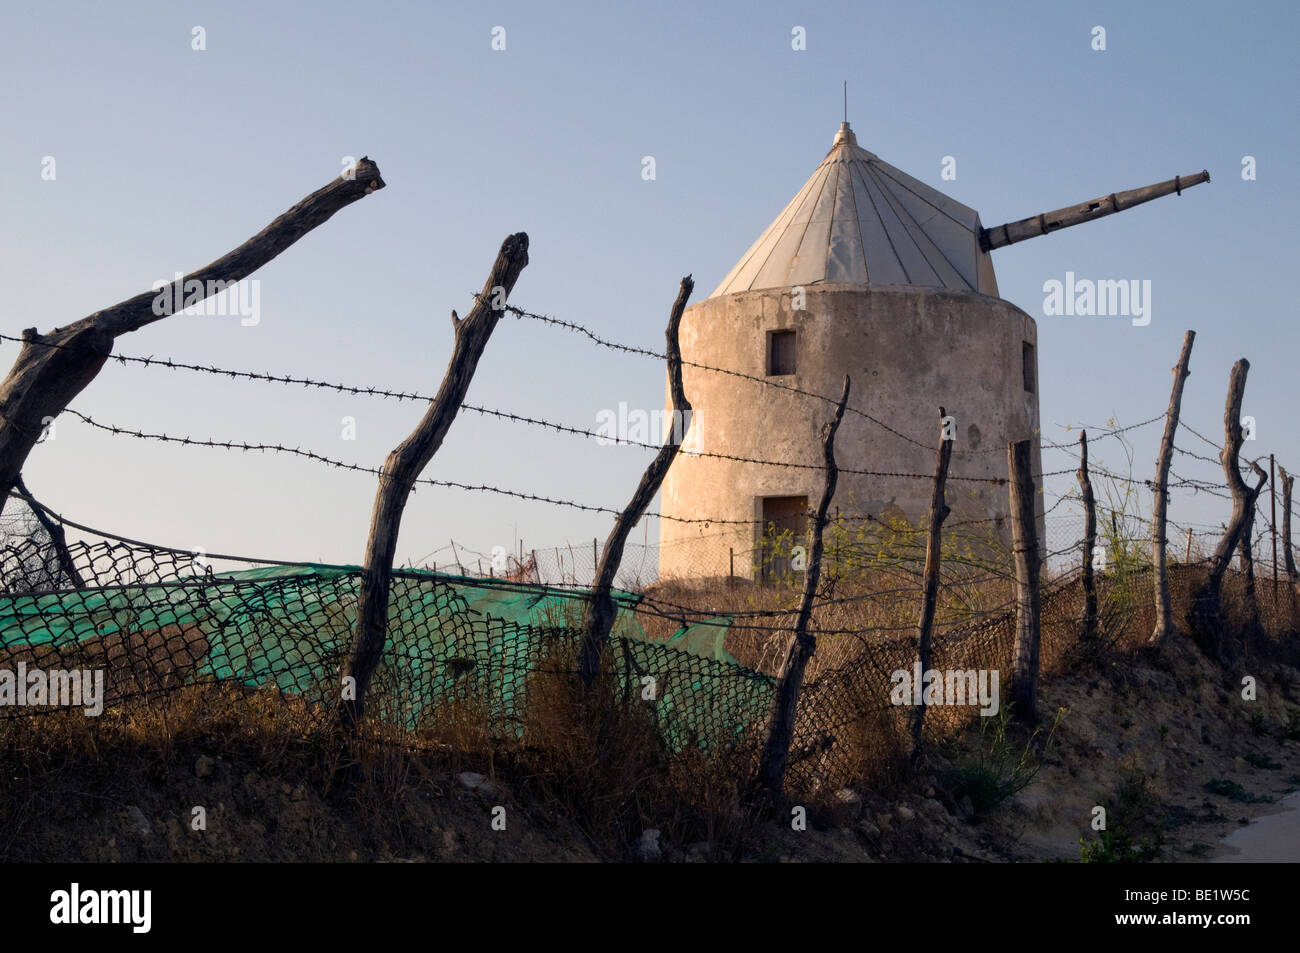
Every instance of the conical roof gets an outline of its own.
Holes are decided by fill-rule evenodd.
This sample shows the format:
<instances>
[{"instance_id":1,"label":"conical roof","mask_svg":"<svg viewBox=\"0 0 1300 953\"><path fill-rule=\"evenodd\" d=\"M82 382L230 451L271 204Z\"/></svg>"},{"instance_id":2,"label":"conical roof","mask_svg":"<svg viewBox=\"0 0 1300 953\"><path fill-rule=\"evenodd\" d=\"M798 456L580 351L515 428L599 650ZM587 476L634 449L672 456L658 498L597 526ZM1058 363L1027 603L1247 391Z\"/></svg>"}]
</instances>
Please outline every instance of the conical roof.
<instances>
[{"instance_id":1,"label":"conical roof","mask_svg":"<svg viewBox=\"0 0 1300 953\"><path fill-rule=\"evenodd\" d=\"M751 290L834 283L869 286L902 285L973 291L998 296L996 280L988 254L979 248L981 226L978 213L886 163L859 145L848 123L842 123L830 151L807 182L709 297Z\"/></svg>"}]
</instances>

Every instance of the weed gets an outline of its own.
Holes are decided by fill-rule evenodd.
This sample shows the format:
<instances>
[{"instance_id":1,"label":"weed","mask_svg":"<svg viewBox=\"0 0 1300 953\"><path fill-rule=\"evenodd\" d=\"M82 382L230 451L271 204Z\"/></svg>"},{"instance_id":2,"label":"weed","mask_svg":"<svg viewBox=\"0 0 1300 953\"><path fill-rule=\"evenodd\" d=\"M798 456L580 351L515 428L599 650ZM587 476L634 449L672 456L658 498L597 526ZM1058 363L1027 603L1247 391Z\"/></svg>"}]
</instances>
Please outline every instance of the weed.
<instances>
[{"instance_id":1,"label":"weed","mask_svg":"<svg viewBox=\"0 0 1300 953\"><path fill-rule=\"evenodd\" d=\"M1039 751L1035 751L1035 742L1043 729L1036 728L1022 746L1008 738L1008 729L1011 725L1011 706L1007 705L997 716L980 719L980 742L975 747L973 755L956 762L944 779L953 798L969 797L977 817L989 814L1032 782L1050 748L1054 734L1064 714L1064 709L1059 709Z\"/></svg>"},{"instance_id":2,"label":"weed","mask_svg":"<svg viewBox=\"0 0 1300 953\"><path fill-rule=\"evenodd\" d=\"M1244 756L1244 760L1251 765L1257 768L1268 770L1277 770L1283 766L1279 763L1271 761L1267 755L1251 753Z\"/></svg>"},{"instance_id":3,"label":"weed","mask_svg":"<svg viewBox=\"0 0 1300 953\"><path fill-rule=\"evenodd\" d=\"M1108 801L1114 806L1107 812L1108 826L1095 841L1080 838L1080 862L1085 863L1146 863L1155 859L1163 842L1164 831L1163 825L1149 821L1152 800L1146 777L1135 769L1126 773L1112 798L1099 797L1099 801Z\"/></svg>"},{"instance_id":4,"label":"weed","mask_svg":"<svg viewBox=\"0 0 1300 953\"><path fill-rule=\"evenodd\" d=\"M1205 784L1205 789L1208 793L1226 797L1231 800L1243 803L1268 803L1271 799L1265 796L1254 795L1245 790L1239 783L1225 779L1213 779Z\"/></svg>"},{"instance_id":5,"label":"weed","mask_svg":"<svg viewBox=\"0 0 1300 953\"><path fill-rule=\"evenodd\" d=\"M1288 708L1288 720L1282 727L1280 731L1280 735L1283 739L1295 741L1300 741L1300 709L1294 708Z\"/></svg>"}]
</instances>

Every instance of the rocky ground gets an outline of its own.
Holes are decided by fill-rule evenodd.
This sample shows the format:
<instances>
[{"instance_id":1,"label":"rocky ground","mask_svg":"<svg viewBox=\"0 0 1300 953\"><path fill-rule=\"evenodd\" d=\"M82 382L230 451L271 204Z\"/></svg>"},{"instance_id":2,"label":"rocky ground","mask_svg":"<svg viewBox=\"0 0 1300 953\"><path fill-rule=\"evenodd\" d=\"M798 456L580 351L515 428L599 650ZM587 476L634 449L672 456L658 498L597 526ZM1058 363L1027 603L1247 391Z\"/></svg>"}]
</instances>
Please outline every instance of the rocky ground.
<instances>
[{"instance_id":1,"label":"rocky ground","mask_svg":"<svg viewBox=\"0 0 1300 953\"><path fill-rule=\"evenodd\" d=\"M783 822L758 827L740 855L706 839L680 844L648 825L631 856L650 861L902 861L975 862L1080 860L1083 839L1096 859L1195 861L1231 855L1240 848L1226 838L1252 819L1282 810L1281 797L1300 787L1300 671L1278 663L1219 668L1178 638L1158 654L1130 655L1093 679L1046 677L1040 689L1045 722L1026 763L1033 774L1021 791L978 810L958 777L961 767L988 755L989 735L976 727L932 752L920 774L889 792L841 790L832 809L810 807L805 830ZM381 783L341 790L322 769L321 753L303 740L254 741L246 725L225 722L179 736L159 751L154 728L142 727L137 735L92 735L16 745L12 733L0 751L5 780L0 798L0 860L177 861L592 861L610 858L526 778L448 757L397 756L384 760ZM1108 835L1092 828L1096 807L1106 808ZM1027 739L1012 732L1007 747L1015 756ZM1255 700L1242 698L1245 677L1255 678ZM1041 755L1033 752L1050 731L1050 743Z\"/></svg>"},{"instance_id":2,"label":"rocky ground","mask_svg":"<svg viewBox=\"0 0 1300 953\"><path fill-rule=\"evenodd\" d=\"M1129 859L1184 862L1223 857L1241 851L1228 836L1253 820L1287 809L1281 799L1300 788L1300 670L1279 664L1223 672L1182 639L1175 639L1158 657L1148 654L1115 663L1112 672L1088 682L1067 678L1045 679L1040 696L1043 710L1061 714L1033 781L997 809L982 817L950 781L954 765L985 739L972 729L958 745L930 759L928 773L894 799L843 791L853 816L830 838L842 853L824 843L828 837L780 833L790 859L855 859L933 861L1079 861L1083 842L1103 844L1103 833L1092 828L1096 807L1104 807L1113 845L1130 847ZM1242 678L1254 674L1256 700L1244 700ZM852 847L844 846L848 829L858 835ZM1299 839L1290 848L1300 861Z\"/></svg>"}]
</instances>

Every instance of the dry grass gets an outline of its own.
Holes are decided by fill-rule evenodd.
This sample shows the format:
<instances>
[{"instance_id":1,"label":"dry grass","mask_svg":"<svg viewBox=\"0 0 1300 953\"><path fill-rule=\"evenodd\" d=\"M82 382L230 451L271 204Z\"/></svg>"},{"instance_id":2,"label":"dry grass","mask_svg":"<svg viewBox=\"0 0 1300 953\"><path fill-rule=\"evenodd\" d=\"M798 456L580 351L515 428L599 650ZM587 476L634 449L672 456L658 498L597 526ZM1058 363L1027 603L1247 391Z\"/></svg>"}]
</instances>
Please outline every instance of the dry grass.
<instances>
[{"instance_id":1,"label":"dry grass","mask_svg":"<svg viewBox=\"0 0 1300 953\"><path fill-rule=\"evenodd\" d=\"M452 698L424 712L415 731L377 717L347 743L337 733L330 710L298 697L226 684L180 685L201 655L192 634L178 630L109 636L77 647L88 664L106 664L130 676L99 719L67 711L0 719L0 764L7 782L0 798L0 859L376 859L408 856L426 859L526 859L586 857L633 859L643 830L656 827L670 844L707 843L711 860L740 859L761 850L762 814L747 791L761 739L757 733L669 751L648 704L619 696L608 676L590 695L577 689L571 648L562 643L525 686L521 724L503 724L481 697ZM886 566L848 577L831 577L819 599L857 597L816 611L816 628L874 630L852 635L823 635L809 676L792 759L789 791L833 815L841 787L881 791L908 784L906 710L888 705L889 671L910 666L915 653L916 574L907 566ZM1150 574L1141 571L1103 579L1101 637L1087 644L1078 638L1082 600L1077 581L1063 580L1043 602L1043 677L1125 678L1126 658L1159 656L1146 644L1153 622ZM1009 599L1007 579L955 574L941 595L933 666L1010 670L1012 617L998 611ZM1298 662L1300 615L1294 593L1284 585L1274 605L1270 579L1257 583L1262 631L1244 633L1244 580L1230 572L1224 587L1224 612L1247 659ZM677 583L654 587L649 600L695 606L705 612L792 611L800 594L789 588L718 584L692 587ZM534 833L530 846L485 837L484 804L457 789L453 776L464 769L481 772L501 785L514 823ZM758 617L769 629L732 629L725 645L745 666L772 673L789 645L788 617ZM927 716L927 745L960 738L975 718L970 709L936 708ZM137 844L122 832L121 811L137 805L160 833ZM1175 566L1170 576L1176 608L1185 608L1204 570ZM189 832L185 814L194 804L207 804L216 834ZM667 638L682 620L638 613L653 638ZM194 764L203 756L218 762L216 771L199 779ZM33 649L21 657L40 664L51 650Z\"/></svg>"}]
</instances>

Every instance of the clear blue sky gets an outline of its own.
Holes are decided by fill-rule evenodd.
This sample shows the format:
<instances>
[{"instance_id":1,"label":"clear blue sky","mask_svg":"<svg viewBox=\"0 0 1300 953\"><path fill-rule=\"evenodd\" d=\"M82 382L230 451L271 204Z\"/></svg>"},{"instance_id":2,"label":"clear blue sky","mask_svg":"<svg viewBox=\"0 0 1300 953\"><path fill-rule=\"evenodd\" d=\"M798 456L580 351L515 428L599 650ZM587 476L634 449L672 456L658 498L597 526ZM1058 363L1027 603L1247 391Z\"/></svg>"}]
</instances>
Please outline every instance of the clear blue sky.
<instances>
[{"instance_id":1,"label":"clear blue sky","mask_svg":"<svg viewBox=\"0 0 1300 953\"><path fill-rule=\"evenodd\" d=\"M16 3L7 4L0 41L0 313L3 332L65 324L224 254L338 172L345 154L376 159L389 188L346 209L261 271L261 323L245 328L236 317L177 316L119 340L117 351L431 392L451 351L450 308L466 310L505 234L526 229L533 244L513 303L582 322L615 339L658 348L679 277L692 271L705 297L824 157L841 116L841 80L849 80L849 117L863 147L980 211L986 226L1208 167L1212 183L1110 219L994 253L1002 295L1038 319L1044 438L1062 440L1065 424L1140 421L1163 411L1183 329L1199 331L1183 416L1216 439L1231 362L1252 360L1245 411L1258 419L1258 440L1246 448L1300 466L1294 319L1297 123L1297 8L1281 3L930 3L490 4ZM65 416L25 470L32 491L73 519L172 545L283 558L359 561L375 481L288 458L148 444L98 434ZM109 423L192 436L286 443L375 466L420 416L421 407L110 364L72 406ZM643 358L613 356L569 334L511 318L496 331L469 395L477 403L592 428L601 408L662 406L663 367ZM621 507L649 454L463 414L427 475ZM479 494L425 488L407 510L399 556L416 559L454 539L484 551L522 536L531 547L606 534L609 519ZM1042 284L1069 271L1084 277L1151 280L1153 321L1044 316ZM1176 494L1175 516L1217 524L1227 504ZM1136 470L1150 475L1159 427L1138 435ZM957 181L940 181L942 156L957 158ZM1214 478L1214 467L1175 460L1185 473ZM1242 156L1257 157L1258 180L1242 181ZM1112 467L1123 463L1112 441L1096 451ZM356 417L357 440L341 440L343 415ZM1094 25L1106 27L1106 52L1090 49ZM656 157L657 180L641 179L642 156ZM792 27L806 28L807 50L791 50ZM42 181L42 157L56 158L57 179ZM192 27L205 28L207 50L191 49ZM491 49L493 26L505 27L506 50ZM1072 465L1061 453L1044 455L1049 470ZM17 345L4 343L0 360L8 368Z\"/></svg>"}]
</instances>

